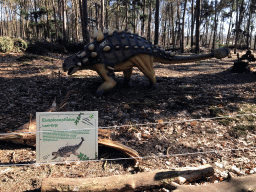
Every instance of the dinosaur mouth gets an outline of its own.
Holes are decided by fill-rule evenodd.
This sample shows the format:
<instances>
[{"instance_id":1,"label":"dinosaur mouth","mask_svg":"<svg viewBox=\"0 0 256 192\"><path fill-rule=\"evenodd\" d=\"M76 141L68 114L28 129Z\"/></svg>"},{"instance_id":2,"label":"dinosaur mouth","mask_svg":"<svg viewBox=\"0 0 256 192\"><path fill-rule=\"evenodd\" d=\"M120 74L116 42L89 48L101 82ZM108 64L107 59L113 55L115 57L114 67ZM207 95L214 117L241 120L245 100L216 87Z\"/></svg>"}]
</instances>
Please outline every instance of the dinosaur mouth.
<instances>
[{"instance_id":1,"label":"dinosaur mouth","mask_svg":"<svg viewBox=\"0 0 256 192\"><path fill-rule=\"evenodd\" d=\"M71 67L68 71L68 75L71 75L74 68L75 67Z\"/></svg>"},{"instance_id":2,"label":"dinosaur mouth","mask_svg":"<svg viewBox=\"0 0 256 192\"><path fill-rule=\"evenodd\" d=\"M71 67L68 71L68 75L72 75L73 74L77 71L78 71L78 68L74 67Z\"/></svg>"}]
</instances>

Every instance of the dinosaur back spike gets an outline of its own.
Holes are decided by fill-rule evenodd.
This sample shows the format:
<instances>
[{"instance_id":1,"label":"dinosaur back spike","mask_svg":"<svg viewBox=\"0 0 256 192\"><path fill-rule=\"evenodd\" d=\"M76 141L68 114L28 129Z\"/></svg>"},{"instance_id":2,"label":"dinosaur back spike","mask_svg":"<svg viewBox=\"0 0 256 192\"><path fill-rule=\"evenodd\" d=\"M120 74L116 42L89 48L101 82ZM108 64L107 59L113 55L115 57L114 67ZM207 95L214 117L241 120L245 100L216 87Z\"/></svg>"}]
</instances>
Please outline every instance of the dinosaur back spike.
<instances>
[{"instance_id":1,"label":"dinosaur back spike","mask_svg":"<svg viewBox=\"0 0 256 192\"><path fill-rule=\"evenodd\" d=\"M98 30L97 35L97 41L99 42L103 40L104 39L104 35L101 30Z\"/></svg>"}]
</instances>

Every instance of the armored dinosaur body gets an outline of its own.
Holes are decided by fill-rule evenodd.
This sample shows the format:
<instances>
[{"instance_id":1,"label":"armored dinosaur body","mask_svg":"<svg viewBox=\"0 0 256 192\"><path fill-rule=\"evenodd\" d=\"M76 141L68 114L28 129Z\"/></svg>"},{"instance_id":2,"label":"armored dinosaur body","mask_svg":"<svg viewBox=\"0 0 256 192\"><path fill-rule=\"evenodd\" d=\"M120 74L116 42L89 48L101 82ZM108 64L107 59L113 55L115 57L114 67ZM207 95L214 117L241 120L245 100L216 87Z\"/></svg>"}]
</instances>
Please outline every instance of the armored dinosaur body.
<instances>
[{"instance_id":1,"label":"armored dinosaur body","mask_svg":"<svg viewBox=\"0 0 256 192\"><path fill-rule=\"evenodd\" d=\"M63 157L65 158L70 157L71 154L76 155L78 155L77 151L80 147L82 144L84 140L83 136L82 138L81 136L81 142L79 144L70 146L66 146L59 148L57 152L52 152L52 156L55 156L51 159L53 160L57 158L58 157Z\"/></svg>"},{"instance_id":2,"label":"armored dinosaur body","mask_svg":"<svg viewBox=\"0 0 256 192\"><path fill-rule=\"evenodd\" d=\"M152 44L144 38L135 34L123 31L112 31L104 33L97 30L94 41L86 45L83 50L76 54L65 59L63 65L63 71L68 71L68 75L72 75L77 71L87 69L95 70L105 82L97 90L96 94L100 96L105 92L113 88L116 84L114 76L114 71L123 71L124 77L124 84L128 86L133 67L137 67L149 80L151 85L156 83L155 73L153 67L153 62L158 62L166 64L181 63L187 63L207 59L215 57L219 59L226 57L229 53L229 49L223 48L217 49L210 53L192 56L175 56L173 52L169 52Z\"/></svg>"}]
</instances>

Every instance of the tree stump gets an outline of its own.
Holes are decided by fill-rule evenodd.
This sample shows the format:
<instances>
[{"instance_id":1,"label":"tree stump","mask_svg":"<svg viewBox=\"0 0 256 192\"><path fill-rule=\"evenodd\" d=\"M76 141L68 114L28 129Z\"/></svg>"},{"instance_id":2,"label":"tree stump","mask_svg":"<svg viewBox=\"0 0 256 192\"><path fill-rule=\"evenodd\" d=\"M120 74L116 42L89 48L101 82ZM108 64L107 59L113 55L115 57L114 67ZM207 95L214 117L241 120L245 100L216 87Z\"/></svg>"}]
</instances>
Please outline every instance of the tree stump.
<instances>
[{"instance_id":1,"label":"tree stump","mask_svg":"<svg viewBox=\"0 0 256 192\"><path fill-rule=\"evenodd\" d=\"M249 65L249 62L239 61L235 61L233 66L231 70L231 72L236 73L246 73L251 72Z\"/></svg>"}]
</instances>

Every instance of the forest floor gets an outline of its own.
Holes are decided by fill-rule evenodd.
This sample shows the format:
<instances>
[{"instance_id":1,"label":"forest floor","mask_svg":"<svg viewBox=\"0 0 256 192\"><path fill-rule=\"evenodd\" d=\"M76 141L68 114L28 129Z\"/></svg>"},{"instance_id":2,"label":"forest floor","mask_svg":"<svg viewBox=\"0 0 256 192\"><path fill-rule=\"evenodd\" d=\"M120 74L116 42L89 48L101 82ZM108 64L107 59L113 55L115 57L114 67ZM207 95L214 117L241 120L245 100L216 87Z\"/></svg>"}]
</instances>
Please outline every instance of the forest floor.
<instances>
[{"instance_id":1,"label":"forest floor","mask_svg":"<svg viewBox=\"0 0 256 192\"><path fill-rule=\"evenodd\" d=\"M49 56L29 56L25 61L22 54L0 54L0 133L12 132L25 123L29 121L31 114L35 117L36 112L43 112L49 108L56 97L57 103L61 102L70 90L78 91L72 93L62 111L98 111L99 117L99 127L118 126L114 128L110 128L108 137L134 149L142 156L146 157L142 161L141 171L148 171L190 166L194 167L206 164L212 165L215 172L214 176L207 178L203 181L194 182L194 184L219 182L226 179L229 173L233 176L247 175L256 173L256 152L255 148L256 140L256 116L247 114L256 113L256 76L251 73L231 73L230 70L236 57L226 58L221 60L213 59L191 63L175 64L170 65L155 63L155 70L157 78L157 83L155 89L149 89L146 77L135 67L129 89L121 87L122 73L116 73L118 84L115 89L100 99L95 96L95 92L102 82L101 78L93 71L81 71L72 76L67 76L62 69L63 60L66 56L53 54ZM124 174L132 174L133 160L126 160L104 161L104 159L121 158L126 156L107 149L99 148L99 158L103 161L93 161L65 164L35 164L36 148L27 146L17 145L12 143L0 142L0 192L40 191L42 180L49 177L85 177L100 177ZM256 72L256 65L252 62L251 66ZM165 191L161 188L148 191ZM212 118L214 119L202 120L205 118ZM162 122L170 122L168 125Z\"/></svg>"}]
</instances>

